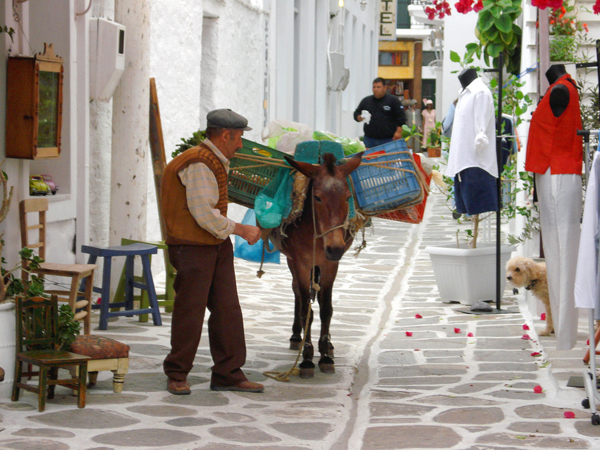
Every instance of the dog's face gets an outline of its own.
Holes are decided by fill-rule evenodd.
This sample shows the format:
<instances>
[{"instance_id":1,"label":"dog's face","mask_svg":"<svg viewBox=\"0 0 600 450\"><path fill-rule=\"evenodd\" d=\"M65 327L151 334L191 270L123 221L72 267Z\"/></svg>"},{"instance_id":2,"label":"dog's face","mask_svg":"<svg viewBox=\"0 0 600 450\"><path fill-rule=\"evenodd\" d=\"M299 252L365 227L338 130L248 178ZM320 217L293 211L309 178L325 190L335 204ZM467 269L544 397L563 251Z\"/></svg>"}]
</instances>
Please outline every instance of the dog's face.
<instances>
[{"instance_id":1,"label":"dog's face","mask_svg":"<svg viewBox=\"0 0 600 450\"><path fill-rule=\"evenodd\" d=\"M506 269L506 280L515 287L520 288L529 285L532 278L531 277L532 270L536 264L532 259L523 257L514 257L507 262Z\"/></svg>"}]
</instances>

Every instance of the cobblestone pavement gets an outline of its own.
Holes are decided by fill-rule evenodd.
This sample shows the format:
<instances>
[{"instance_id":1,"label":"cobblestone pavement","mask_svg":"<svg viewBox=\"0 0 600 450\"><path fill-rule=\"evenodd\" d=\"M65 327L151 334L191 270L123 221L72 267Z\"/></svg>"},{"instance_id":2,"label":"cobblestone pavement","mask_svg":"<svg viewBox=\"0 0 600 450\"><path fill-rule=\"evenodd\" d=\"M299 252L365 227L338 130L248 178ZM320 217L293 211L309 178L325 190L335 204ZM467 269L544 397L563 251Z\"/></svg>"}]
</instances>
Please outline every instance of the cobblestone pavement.
<instances>
[{"instance_id":1,"label":"cobblestone pavement","mask_svg":"<svg viewBox=\"0 0 600 450\"><path fill-rule=\"evenodd\" d=\"M424 222L418 226L376 219L373 236L367 231L367 246L357 259L348 254L341 264L334 291L334 315L331 333L336 355L336 374L317 373L311 381L293 377L287 384L264 377L263 371L285 371L293 365L297 353L287 350L294 308L287 266L269 265L262 279L255 278L257 264L237 261L238 282L245 319L248 353L246 371L250 379L267 385L264 394L210 392L207 378L211 361L204 337L189 379L193 389L190 396L168 395L161 364L169 348L170 314L163 314L163 327L139 323L136 318L123 318L110 322L108 331L93 331L130 344L130 367L122 394L112 394L110 372L100 372L98 385L89 391L86 408L79 410L70 391L57 389L56 398L48 402L45 413L38 413L34 394L24 392L20 401L13 404L5 393L0 399L0 449L147 449L159 447L170 449L227 450L243 449L270 450L326 449L345 450L446 448L459 449L600 449L600 426L591 426L590 413L580 406L586 392L566 386L570 376L583 374L583 358L588 322L582 319L579 342L573 351L555 351L553 337L538 339L535 329L544 327L537 314L531 315L523 298L507 290L502 306L515 314L475 316L459 312L465 305L441 303L425 247L455 240L453 221L440 216L448 214L440 195L431 195ZM535 386L542 386L543 393L534 393ZM565 411L574 413L574 418L565 418ZM532 340L521 339L526 332Z\"/></svg>"}]
</instances>

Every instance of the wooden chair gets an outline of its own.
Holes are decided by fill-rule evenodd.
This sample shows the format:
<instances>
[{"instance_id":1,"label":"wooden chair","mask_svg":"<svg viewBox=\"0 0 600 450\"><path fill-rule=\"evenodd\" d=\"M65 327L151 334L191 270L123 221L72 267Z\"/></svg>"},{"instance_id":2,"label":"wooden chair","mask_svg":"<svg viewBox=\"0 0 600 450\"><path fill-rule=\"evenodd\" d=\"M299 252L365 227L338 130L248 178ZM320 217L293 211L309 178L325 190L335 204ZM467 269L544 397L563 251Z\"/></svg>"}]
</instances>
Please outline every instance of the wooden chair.
<instances>
[{"instance_id":1,"label":"wooden chair","mask_svg":"<svg viewBox=\"0 0 600 450\"><path fill-rule=\"evenodd\" d=\"M68 302L73 310L76 320L84 320L84 334L90 334L91 328L91 315L93 280L94 269L98 266L91 264L65 264L44 262L36 272L40 276L54 276L71 278L70 290L60 290L44 289L47 293L60 295L59 300ZM19 205L22 247L37 249L40 257L46 261L46 212L48 208L48 200L44 198L23 199ZM29 226L27 218L29 213L38 213L38 222ZM30 230L39 230L37 243L30 241ZM79 291L79 285L86 278L85 291ZM27 280L29 274L23 270L22 279Z\"/></svg>"},{"instance_id":2,"label":"wooden chair","mask_svg":"<svg viewBox=\"0 0 600 450\"><path fill-rule=\"evenodd\" d=\"M87 366L89 357L55 349L59 346L58 333L58 307L56 295L52 295L50 299L39 297L28 298L16 297L16 352L15 373L11 401L18 401L21 388L38 394L38 408L40 412L44 412L46 401L46 389L48 399L53 399L55 385L61 385L77 391L79 408L85 407ZM78 367L78 378L58 379L58 368ZM21 379L38 375L38 385L28 384ZM39 367L39 371L23 371L23 364L27 364Z\"/></svg>"}]
</instances>

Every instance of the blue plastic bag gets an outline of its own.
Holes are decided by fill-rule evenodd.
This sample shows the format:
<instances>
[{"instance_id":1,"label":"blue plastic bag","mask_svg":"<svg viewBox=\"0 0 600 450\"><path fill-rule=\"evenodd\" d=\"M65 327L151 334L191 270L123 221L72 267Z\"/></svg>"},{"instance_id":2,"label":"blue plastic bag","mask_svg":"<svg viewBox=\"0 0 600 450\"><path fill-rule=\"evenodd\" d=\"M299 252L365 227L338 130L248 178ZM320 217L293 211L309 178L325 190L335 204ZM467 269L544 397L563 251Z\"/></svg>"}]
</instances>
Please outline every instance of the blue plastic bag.
<instances>
[{"instance_id":1,"label":"blue plastic bag","mask_svg":"<svg viewBox=\"0 0 600 450\"><path fill-rule=\"evenodd\" d=\"M261 239L253 245L248 244L248 242L239 236L235 235L234 256L252 262L261 262L263 250L263 240ZM280 252L274 249L271 243L269 243L269 251L265 252L264 263L271 263L280 264ZM246 213L242 221L242 224L256 225L256 218L254 209L249 209Z\"/></svg>"}]
</instances>

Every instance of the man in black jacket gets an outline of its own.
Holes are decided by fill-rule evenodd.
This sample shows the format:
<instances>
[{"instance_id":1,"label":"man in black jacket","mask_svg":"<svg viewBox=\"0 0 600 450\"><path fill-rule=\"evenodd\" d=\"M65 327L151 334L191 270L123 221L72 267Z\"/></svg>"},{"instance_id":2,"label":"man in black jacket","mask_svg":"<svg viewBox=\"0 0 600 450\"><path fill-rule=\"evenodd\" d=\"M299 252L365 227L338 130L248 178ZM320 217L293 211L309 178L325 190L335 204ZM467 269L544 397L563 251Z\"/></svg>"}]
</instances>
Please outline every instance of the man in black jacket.
<instances>
[{"instance_id":1,"label":"man in black jacket","mask_svg":"<svg viewBox=\"0 0 600 450\"><path fill-rule=\"evenodd\" d=\"M364 143L367 148L374 147L401 138L402 126L406 121L405 111L397 97L386 93L385 80L379 77L373 81L373 94L364 98L360 103L354 113L354 119L359 122L365 121L364 130Z\"/></svg>"}]
</instances>

